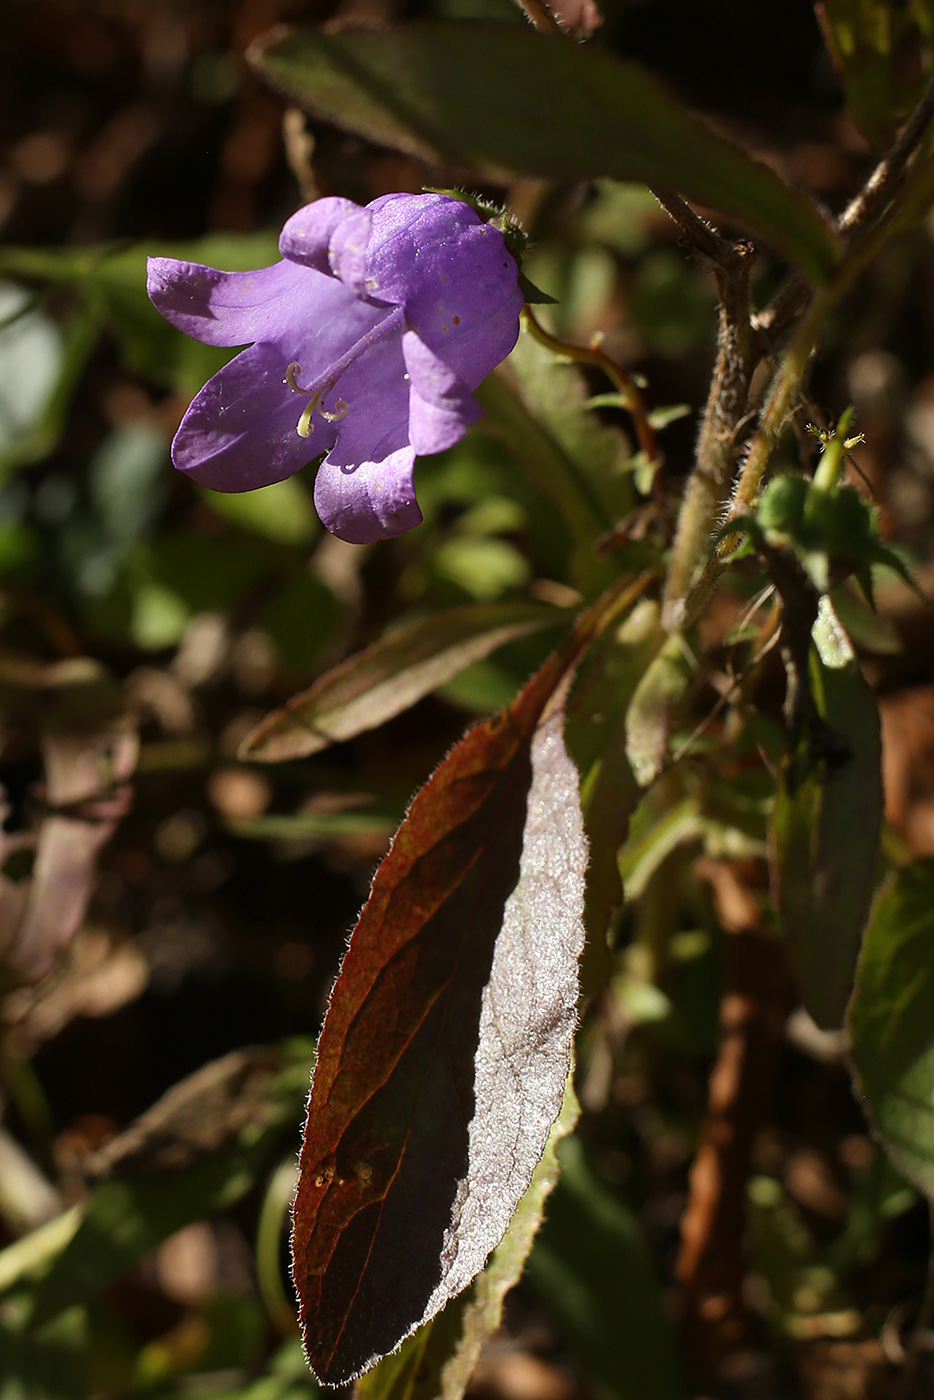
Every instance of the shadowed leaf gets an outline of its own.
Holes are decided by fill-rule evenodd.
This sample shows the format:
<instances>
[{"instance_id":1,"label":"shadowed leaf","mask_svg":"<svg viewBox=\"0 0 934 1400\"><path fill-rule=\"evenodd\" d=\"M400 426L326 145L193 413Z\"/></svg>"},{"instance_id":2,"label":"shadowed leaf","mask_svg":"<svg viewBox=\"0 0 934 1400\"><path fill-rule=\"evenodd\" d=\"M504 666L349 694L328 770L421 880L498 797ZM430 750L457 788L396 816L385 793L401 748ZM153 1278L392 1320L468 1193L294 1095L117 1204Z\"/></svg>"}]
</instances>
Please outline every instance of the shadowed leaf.
<instances>
[{"instance_id":1,"label":"shadowed leaf","mask_svg":"<svg viewBox=\"0 0 934 1400\"><path fill-rule=\"evenodd\" d=\"M37 1325L77 1303L87 1302L152 1248L187 1223L231 1206L253 1186L300 1112L310 1048L298 1044L284 1048L264 1047L235 1051L207 1065L172 1088L158 1102L86 1163L89 1174L99 1179L78 1226L52 1264L39 1289L32 1320Z\"/></svg>"},{"instance_id":2,"label":"shadowed leaf","mask_svg":"<svg viewBox=\"0 0 934 1400\"><path fill-rule=\"evenodd\" d=\"M340 971L319 1043L294 1212L293 1267L307 1352L318 1378L334 1384L347 1380L393 1348L469 1284L501 1239L533 1174L561 1105L575 1023L586 851L574 768L563 746L561 706L540 722L576 655L606 610L603 602L583 616L571 640L550 658L508 709L470 731L418 794L377 874Z\"/></svg>"},{"instance_id":3,"label":"shadowed leaf","mask_svg":"<svg viewBox=\"0 0 934 1400\"><path fill-rule=\"evenodd\" d=\"M529 1261L528 1274L532 1285L548 1305L593 1382L595 1394L603 1400L679 1400L683 1393L674 1332L665 1312L649 1249L637 1219L589 1166L578 1138L569 1138L558 1150L561 1178Z\"/></svg>"},{"instance_id":4,"label":"shadowed leaf","mask_svg":"<svg viewBox=\"0 0 934 1400\"><path fill-rule=\"evenodd\" d=\"M519 175L571 180L606 177L674 187L686 196L735 217L816 280L823 281L839 257L835 238L810 202L784 185L774 173L719 136L667 94L645 70L591 47L541 35L517 24L476 20L442 20L381 29L276 31L252 50L251 60L273 84L317 118L429 161L467 170L480 178L500 180Z\"/></svg>"},{"instance_id":5,"label":"shadowed leaf","mask_svg":"<svg viewBox=\"0 0 934 1400\"><path fill-rule=\"evenodd\" d=\"M822 600L820 617L814 627L816 650L812 655L812 692L826 732L821 736L805 733L782 765L775 804L772 837L777 898L804 1004L819 1026L830 1029L840 1027L851 991L861 935L873 889L883 803L879 717L876 703L845 634L826 598Z\"/></svg>"},{"instance_id":6,"label":"shadowed leaf","mask_svg":"<svg viewBox=\"0 0 934 1400\"><path fill-rule=\"evenodd\" d=\"M265 718L247 737L240 750L241 759L275 762L304 757L381 724L410 707L476 661L487 656L507 642L563 620L560 610L520 602L460 607L422 619L401 628L325 673L314 685Z\"/></svg>"},{"instance_id":7,"label":"shadowed leaf","mask_svg":"<svg viewBox=\"0 0 934 1400\"><path fill-rule=\"evenodd\" d=\"M461 1400L485 1343L499 1327L506 1293L518 1282L542 1220L546 1202L560 1175L556 1146L574 1129L580 1109L569 1078L561 1112L552 1129L546 1150L502 1240L485 1268L465 1291L450 1302L440 1314L420 1327L395 1353L385 1357L356 1384L355 1400Z\"/></svg>"},{"instance_id":8,"label":"shadowed leaf","mask_svg":"<svg viewBox=\"0 0 934 1400\"><path fill-rule=\"evenodd\" d=\"M848 1019L852 1061L865 1106L895 1165L927 1197L934 1195L934 904L934 860L920 860L898 872L879 894L864 937Z\"/></svg>"}]
</instances>

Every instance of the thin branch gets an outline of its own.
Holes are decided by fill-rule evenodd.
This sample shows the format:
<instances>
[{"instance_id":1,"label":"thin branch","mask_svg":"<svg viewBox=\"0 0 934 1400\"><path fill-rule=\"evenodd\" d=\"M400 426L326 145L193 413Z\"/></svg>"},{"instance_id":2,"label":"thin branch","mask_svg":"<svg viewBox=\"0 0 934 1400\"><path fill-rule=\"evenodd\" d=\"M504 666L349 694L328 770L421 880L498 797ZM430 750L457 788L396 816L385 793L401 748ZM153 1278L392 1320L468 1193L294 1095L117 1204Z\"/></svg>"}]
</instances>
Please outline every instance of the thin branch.
<instances>
[{"instance_id":1,"label":"thin branch","mask_svg":"<svg viewBox=\"0 0 934 1400\"><path fill-rule=\"evenodd\" d=\"M860 190L836 221L836 228L841 235L850 237L866 226L893 193L924 140L934 120L934 78L932 78L907 124ZM753 318L753 330L772 341L784 331L804 305L809 294L808 285L798 273L793 273L784 282L769 305Z\"/></svg>"},{"instance_id":2,"label":"thin branch","mask_svg":"<svg viewBox=\"0 0 934 1400\"><path fill-rule=\"evenodd\" d=\"M734 258L734 245L703 219L675 192L668 187L652 185L651 191L662 206L679 225L689 240L702 255L717 264L725 266Z\"/></svg>"},{"instance_id":3,"label":"thin branch","mask_svg":"<svg viewBox=\"0 0 934 1400\"><path fill-rule=\"evenodd\" d=\"M846 208L837 223L838 232L846 234L864 226L882 206L900 180L923 141L934 119L934 77L932 77L912 116L888 152L879 163L859 193Z\"/></svg>"}]
</instances>

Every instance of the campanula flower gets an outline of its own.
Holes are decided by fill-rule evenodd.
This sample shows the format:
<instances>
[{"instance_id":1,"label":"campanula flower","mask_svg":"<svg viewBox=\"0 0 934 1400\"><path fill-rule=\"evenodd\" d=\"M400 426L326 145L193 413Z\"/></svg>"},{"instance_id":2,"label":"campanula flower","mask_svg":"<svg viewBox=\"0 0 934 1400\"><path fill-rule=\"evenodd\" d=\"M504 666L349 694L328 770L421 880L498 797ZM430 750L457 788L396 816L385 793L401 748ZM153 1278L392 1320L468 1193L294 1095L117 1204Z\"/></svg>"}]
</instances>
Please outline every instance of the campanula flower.
<instances>
[{"instance_id":1,"label":"campanula flower","mask_svg":"<svg viewBox=\"0 0 934 1400\"><path fill-rule=\"evenodd\" d=\"M205 486L222 491L246 491L281 480L323 455L315 481L315 505L326 528L347 541L363 543L399 533L421 522L413 484L414 458L450 447L482 413L471 392L515 345L522 302L516 265L499 230L482 222L472 208L451 196L391 194L362 207L344 198L324 198L301 209L284 224L279 243L282 260L258 271L229 273L173 259L149 259L148 294L157 308L174 326L210 346L248 345L202 388L185 414L171 447L174 465Z\"/></svg>"}]
</instances>

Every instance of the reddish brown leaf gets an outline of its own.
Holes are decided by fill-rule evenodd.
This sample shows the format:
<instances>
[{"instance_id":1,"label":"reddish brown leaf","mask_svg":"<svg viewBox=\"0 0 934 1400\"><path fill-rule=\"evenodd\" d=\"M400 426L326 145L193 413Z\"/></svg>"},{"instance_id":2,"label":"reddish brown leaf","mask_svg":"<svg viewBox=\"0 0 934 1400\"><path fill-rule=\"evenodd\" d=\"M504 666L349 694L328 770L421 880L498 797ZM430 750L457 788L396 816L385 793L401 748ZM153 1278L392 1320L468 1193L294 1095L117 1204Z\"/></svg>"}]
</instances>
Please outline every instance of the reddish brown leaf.
<instances>
[{"instance_id":1,"label":"reddish brown leaf","mask_svg":"<svg viewBox=\"0 0 934 1400\"><path fill-rule=\"evenodd\" d=\"M469 1283L501 1239L533 1173L561 1104L575 1023L586 851L574 768L564 748L560 705L539 723L584 638L580 629L569 645L551 658L506 711L471 730L417 795L375 879L336 983L318 1049L294 1215L293 1257L306 1349L315 1372L326 1383L341 1384L391 1349Z\"/></svg>"}]
</instances>

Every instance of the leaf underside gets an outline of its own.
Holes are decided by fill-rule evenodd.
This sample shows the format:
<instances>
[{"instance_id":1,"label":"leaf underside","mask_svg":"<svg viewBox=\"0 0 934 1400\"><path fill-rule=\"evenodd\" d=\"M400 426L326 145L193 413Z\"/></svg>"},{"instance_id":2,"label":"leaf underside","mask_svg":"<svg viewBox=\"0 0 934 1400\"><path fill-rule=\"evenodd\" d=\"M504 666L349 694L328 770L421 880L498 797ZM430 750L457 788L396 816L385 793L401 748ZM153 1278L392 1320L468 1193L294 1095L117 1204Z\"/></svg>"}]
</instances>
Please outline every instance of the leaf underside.
<instances>
[{"instance_id":1,"label":"leaf underside","mask_svg":"<svg viewBox=\"0 0 934 1400\"><path fill-rule=\"evenodd\" d=\"M335 985L318 1049L293 1218L293 1268L307 1357L320 1380L337 1385L358 1374L438 1311L473 1279L501 1239L531 1179L561 1106L575 1025L586 855L576 771L564 748L561 705L542 715L567 673L577 642L555 654L504 712L471 730L418 794L374 880Z\"/></svg>"}]
</instances>

